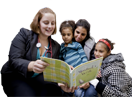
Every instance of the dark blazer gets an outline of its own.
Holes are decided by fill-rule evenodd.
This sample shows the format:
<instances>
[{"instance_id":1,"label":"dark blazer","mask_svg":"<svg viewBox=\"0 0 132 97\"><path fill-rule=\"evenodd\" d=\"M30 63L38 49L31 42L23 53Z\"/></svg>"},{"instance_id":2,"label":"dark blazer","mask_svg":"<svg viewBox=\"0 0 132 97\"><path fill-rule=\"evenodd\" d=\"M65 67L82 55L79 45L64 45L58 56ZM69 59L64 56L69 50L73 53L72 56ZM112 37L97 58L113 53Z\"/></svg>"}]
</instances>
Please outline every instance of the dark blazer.
<instances>
[{"instance_id":1,"label":"dark blazer","mask_svg":"<svg viewBox=\"0 0 132 97\"><path fill-rule=\"evenodd\" d=\"M33 74L33 72L27 72L28 65L31 61L35 61L36 59L37 53L37 49L36 45L38 41L38 34L32 31L28 30L24 28L21 28L19 32L13 40L11 45L9 55L9 59L3 66L1 72L2 74L13 73L18 73L26 77L31 77ZM57 42L52 39L51 38L52 52L52 58L57 58L58 60L60 50L60 46Z\"/></svg>"}]
</instances>

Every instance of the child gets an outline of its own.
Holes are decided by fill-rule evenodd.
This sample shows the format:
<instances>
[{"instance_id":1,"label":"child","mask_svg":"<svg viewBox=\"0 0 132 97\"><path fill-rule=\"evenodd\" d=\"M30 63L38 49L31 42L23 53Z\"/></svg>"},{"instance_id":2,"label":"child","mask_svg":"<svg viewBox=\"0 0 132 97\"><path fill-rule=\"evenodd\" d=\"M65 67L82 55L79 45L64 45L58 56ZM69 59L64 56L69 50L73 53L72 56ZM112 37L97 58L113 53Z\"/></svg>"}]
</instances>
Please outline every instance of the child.
<instances>
[{"instance_id":1,"label":"child","mask_svg":"<svg viewBox=\"0 0 132 97\"><path fill-rule=\"evenodd\" d=\"M121 53L117 54L111 54L111 50L115 47L113 47L114 43L111 43L111 41L107 39L100 39L97 43L95 47L95 51L94 52L95 58L103 57L103 61L101 67L101 79L100 83L97 79L95 79L89 82L92 84L93 84L97 91L99 93L103 96L101 97L132 97L132 78L128 75L130 74L126 73L125 68L125 64L122 62L124 61L123 57Z\"/></svg>"},{"instance_id":2,"label":"child","mask_svg":"<svg viewBox=\"0 0 132 97\"><path fill-rule=\"evenodd\" d=\"M60 54L59 58L64 61L68 63L71 69L75 68L77 66L82 63L84 63L88 61L84 51L80 43L73 41L73 34L75 26L75 22L71 20L67 21L62 22L61 26L60 24L60 30L62 37L62 38L64 42L64 43L61 44ZM78 97L84 96L84 94L85 90L81 89L77 91L81 92L79 94L81 95L74 95L76 96L80 96ZM97 95L97 93L96 92L92 92L91 95ZM95 91L94 87L93 89L92 87L92 91ZM91 88L91 85L90 86Z\"/></svg>"},{"instance_id":3,"label":"child","mask_svg":"<svg viewBox=\"0 0 132 97\"><path fill-rule=\"evenodd\" d=\"M59 58L64 61L68 63L70 65L71 69L72 69L82 63L84 63L88 61L84 51L80 43L72 41L73 39L73 31L74 33L75 22L71 20L72 21L66 21L62 22L62 24L60 26L60 33L61 31L62 38L64 42L64 43L61 44L60 54Z\"/></svg>"}]
</instances>

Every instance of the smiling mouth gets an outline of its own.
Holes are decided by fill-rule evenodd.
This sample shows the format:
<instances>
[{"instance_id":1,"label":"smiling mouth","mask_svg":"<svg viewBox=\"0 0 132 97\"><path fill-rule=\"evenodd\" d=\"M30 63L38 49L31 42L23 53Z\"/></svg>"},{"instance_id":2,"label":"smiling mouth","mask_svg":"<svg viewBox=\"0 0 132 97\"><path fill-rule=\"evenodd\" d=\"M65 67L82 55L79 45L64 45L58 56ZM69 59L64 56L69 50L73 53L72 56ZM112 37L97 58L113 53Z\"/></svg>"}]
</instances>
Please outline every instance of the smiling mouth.
<instances>
[{"instance_id":1,"label":"smiling mouth","mask_svg":"<svg viewBox=\"0 0 132 97\"><path fill-rule=\"evenodd\" d=\"M48 32L52 32L52 30L45 30Z\"/></svg>"},{"instance_id":2,"label":"smiling mouth","mask_svg":"<svg viewBox=\"0 0 132 97\"><path fill-rule=\"evenodd\" d=\"M80 41L80 39L76 38L76 41Z\"/></svg>"},{"instance_id":3,"label":"smiling mouth","mask_svg":"<svg viewBox=\"0 0 132 97\"><path fill-rule=\"evenodd\" d=\"M68 40L65 40L66 43Z\"/></svg>"},{"instance_id":4,"label":"smiling mouth","mask_svg":"<svg viewBox=\"0 0 132 97\"><path fill-rule=\"evenodd\" d=\"M100 58L96 56L95 56L95 58Z\"/></svg>"}]
</instances>

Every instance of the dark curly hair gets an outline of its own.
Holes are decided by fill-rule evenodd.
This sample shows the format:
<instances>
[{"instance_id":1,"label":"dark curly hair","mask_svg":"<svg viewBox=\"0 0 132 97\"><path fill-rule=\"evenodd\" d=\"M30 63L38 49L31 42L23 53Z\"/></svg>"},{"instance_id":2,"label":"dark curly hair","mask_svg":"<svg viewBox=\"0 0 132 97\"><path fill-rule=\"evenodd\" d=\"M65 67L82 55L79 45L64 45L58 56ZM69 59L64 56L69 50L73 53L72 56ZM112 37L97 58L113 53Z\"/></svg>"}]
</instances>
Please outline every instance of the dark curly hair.
<instances>
[{"instance_id":1,"label":"dark curly hair","mask_svg":"<svg viewBox=\"0 0 132 97\"><path fill-rule=\"evenodd\" d=\"M81 45L84 47L86 40L88 40L90 37L90 24L87 20L83 19L79 19L76 23L75 25L75 29L79 26L80 26L86 29L87 33L87 34L86 38L82 41ZM74 38L74 40L75 40L75 39Z\"/></svg>"},{"instance_id":2,"label":"dark curly hair","mask_svg":"<svg viewBox=\"0 0 132 97\"><path fill-rule=\"evenodd\" d=\"M60 33L62 33L62 30L66 28L71 28L71 29L73 33L74 36L75 25L75 21L71 20L65 20L67 21L63 21L60 26L60 30L59 28Z\"/></svg>"},{"instance_id":3,"label":"dark curly hair","mask_svg":"<svg viewBox=\"0 0 132 97\"><path fill-rule=\"evenodd\" d=\"M112 51L114 48L114 44L116 43L112 43L109 39L102 39L106 41L110 44L111 48ZM110 48L103 42L101 41L96 42L99 43L100 42L106 45L106 49L108 53L110 50Z\"/></svg>"}]
</instances>

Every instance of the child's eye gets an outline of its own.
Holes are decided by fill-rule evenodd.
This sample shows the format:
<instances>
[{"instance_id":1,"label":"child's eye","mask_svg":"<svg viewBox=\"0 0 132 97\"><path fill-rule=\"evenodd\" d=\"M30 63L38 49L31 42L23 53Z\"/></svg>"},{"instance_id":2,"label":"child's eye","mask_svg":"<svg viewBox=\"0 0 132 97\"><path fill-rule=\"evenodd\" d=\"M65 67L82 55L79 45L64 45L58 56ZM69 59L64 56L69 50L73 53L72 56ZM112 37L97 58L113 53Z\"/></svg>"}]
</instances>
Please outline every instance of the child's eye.
<instances>
[{"instance_id":1,"label":"child's eye","mask_svg":"<svg viewBox=\"0 0 132 97\"><path fill-rule=\"evenodd\" d=\"M68 34L69 37L71 34Z\"/></svg>"},{"instance_id":2,"label":"child's eye","mask_svg":"<svg viewBox=\"0 0 132 97\"><path fill-rule=\"evenodd\" d=\"M93 51L98 51L96 49Z\"/></svg>"},{"instance_id":3,"label":"child's eye","mask_svg":"<svg viewBox=\"0 0 132 97\"><path fill-rule=\"evenodd\" d=\"M100 51L100 53L103 53L103 51Z\"/></svg>"},{"instance_id":4,"label":"child's eye","mask_svg":"<svg viewBox=\"0 0 132 97\"><path fill-rule=\"evenodd\" d=\"M62 36L65 36L65 34L62 34Z\"/></svg>"}]
</instances>

